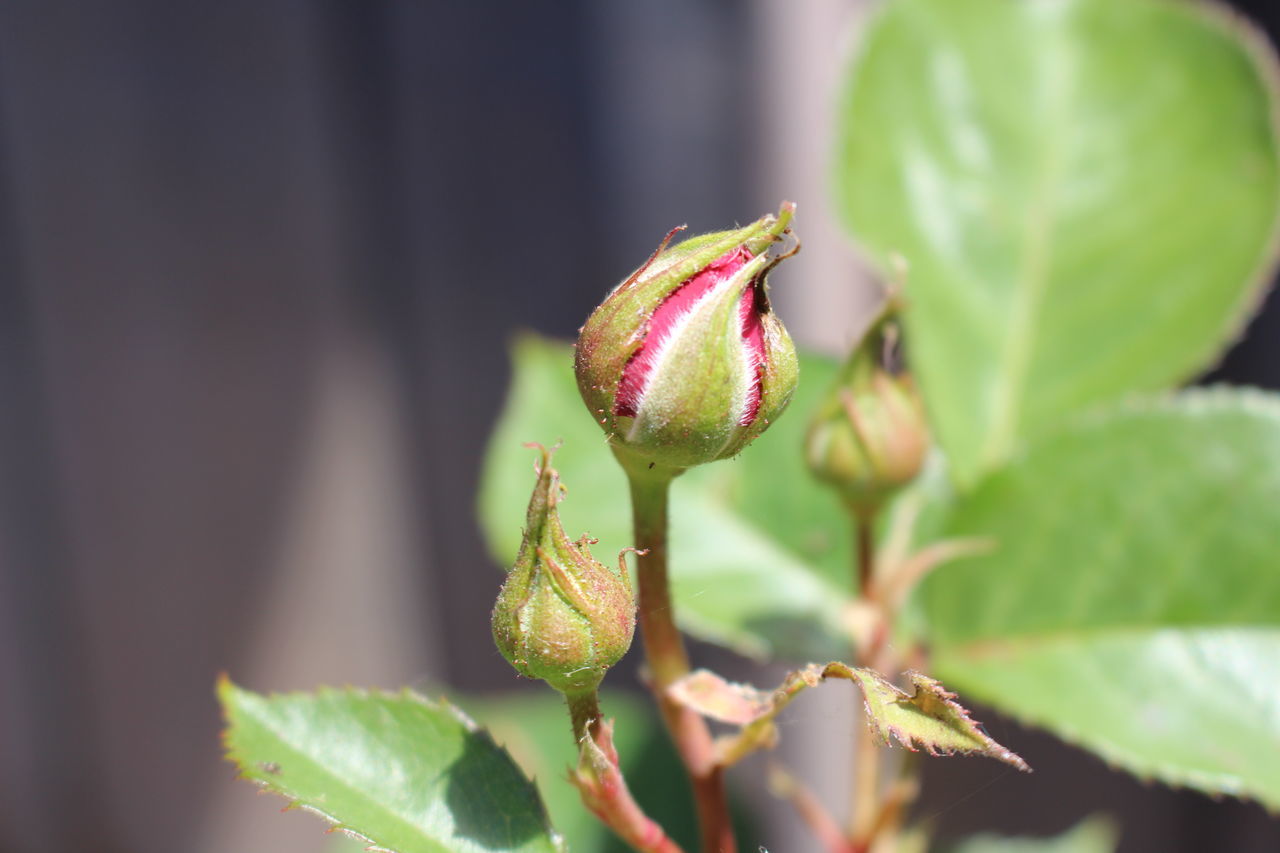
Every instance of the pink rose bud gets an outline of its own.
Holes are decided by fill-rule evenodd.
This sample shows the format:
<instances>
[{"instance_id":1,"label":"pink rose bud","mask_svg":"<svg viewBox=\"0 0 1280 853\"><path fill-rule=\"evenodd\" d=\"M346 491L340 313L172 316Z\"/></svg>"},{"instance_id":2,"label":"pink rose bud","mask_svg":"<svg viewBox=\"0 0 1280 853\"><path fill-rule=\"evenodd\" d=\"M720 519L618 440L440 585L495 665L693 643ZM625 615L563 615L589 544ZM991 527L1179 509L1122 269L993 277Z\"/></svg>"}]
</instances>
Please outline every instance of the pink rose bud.
<instances>
[{"instance_id":1,"label":"pink rose bud","mask_svg":"<svg viewBox=\"0 0 1280 853\"><path fill-rule=\"evenodd\" d=\"M914 480L923 466L931 442L921 399L910 375L899 364L896 306L889 304L850 355L837 380L811 422L806 439L806 461L814 475L835 488L852 511L862 514L873 513L899 489Z\"/></svg>"},{"instance_id":2,"label":"pink rose bud","mask_svg":"<svg viewBox=\"0 0 1280 853\"><path fill-rule=\"evenodd\" d=\"M636 607L626 566L622 559L616 572L592 558L586 537L571 542L560 521L557 506L562 490L557 473L551 466L551 454L543 447L537 482L530 500L523 540L517 558L500 592L492 616L493 635L498 649L521 675L543 680L564 694L595 690L608 668L621 659L632 643Z\"/></svg>"},{"instance_id":3,"label":"pink rose bud","mask_svg":"<svg viewBox=\"0 0 1280 853\"><path fill-rule=\"evenodd\" d=\"M611 292L582 327L576 350L575 368L581 395L622 460L655 463L677 470L737 454L783 412L793 393L799 370L791 338L772 311L766 293L766 274L789 254L768 253L787 231L795 206L785 202L777 216L768 215L744 228L698 236L667 248L670 233L654 255Z\"/></svg>"}]
</instances>

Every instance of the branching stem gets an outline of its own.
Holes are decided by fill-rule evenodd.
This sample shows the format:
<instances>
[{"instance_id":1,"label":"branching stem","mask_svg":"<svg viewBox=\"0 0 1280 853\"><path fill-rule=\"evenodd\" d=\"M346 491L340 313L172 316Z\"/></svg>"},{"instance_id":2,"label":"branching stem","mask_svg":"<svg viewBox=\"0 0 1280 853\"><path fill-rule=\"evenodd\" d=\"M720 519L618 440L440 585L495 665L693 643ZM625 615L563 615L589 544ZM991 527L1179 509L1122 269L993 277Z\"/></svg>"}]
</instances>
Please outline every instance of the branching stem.
<instances>
[{"instance_id":1,"label":"branching stem","mask_svg":"<svg viewBox=\"0 0 1280 853\"><path fill-rule=\"evenodd\" d=\"M852 716L854 728L853 785L849 835L854 849L869 849L879 804L882 766L881 746L877 743L863 709L857 709ZM853 511L858 595L870 603L875 573L874 556L874 520L870 513ZM859 665L872 666L876 651L871 648L860 648L856 650Z\"/></svg>"},{"instance_id":2,"label":"branching stem","mask_svg":"<svg viewBox=\"0 0 1280 853\"><path fill-rule=\"evenodd\" d=\"M668 837L662 827L647 816L631 796L620 769L617 754L612 741L611 725L602 719L595 689L574 694L566 694L574 733L579 750L579 764L571 779L579 790L585 805L630 846L641 853L683 853L682 849Z\"/></svg>"},{"instance_id":3,"label":"branching stem","mask_svg":"<svg viewBox=\"0 0 1280 853\"><path fill-rule=\"evenodd\" d=\"M909 759L900 762L893 780L886 779L885 747L878 742L863 710L855 715L853 803L849 827L850 849L855 853L868 853L881 838L894 836L899 832L905 811L917 794L919 773L917 762ZM865 603L875 608L878 617L873 631L855 654L859 665L877 670L887 675L902 668L902 662L889 643L895 620L906 594L884 596L877 578L874 513L856 512L850 513L854 522L858 593Z\"/></svg>"}]
</instances>

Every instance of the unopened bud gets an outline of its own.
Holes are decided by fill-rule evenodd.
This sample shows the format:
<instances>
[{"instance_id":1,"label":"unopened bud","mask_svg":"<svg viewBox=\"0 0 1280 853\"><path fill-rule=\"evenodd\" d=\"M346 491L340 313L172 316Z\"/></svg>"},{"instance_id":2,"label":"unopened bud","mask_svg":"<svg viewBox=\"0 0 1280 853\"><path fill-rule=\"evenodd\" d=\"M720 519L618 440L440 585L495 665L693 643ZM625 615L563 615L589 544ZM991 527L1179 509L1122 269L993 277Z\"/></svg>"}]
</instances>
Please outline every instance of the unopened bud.
<instances>
[{"instance_id":1,"label":"unopened bud","mask_svg":"<svg viewBox=\"0 0 1280 853\"><path fill-rule=\"evenodd\" d=\"M891 495L918 476L929 450L929 434L922 403L911 376L899 365L898 328L892 305L876 321L840 371L840 375L811 422L806 439L806 461L816 477L836 488L847 505L855 512L865 514L876 511Z\"/></svg>"},{"instance_id":2,"label":"unopened bud","mask_svg":"<svg viewBox=\"0 0 1280 853\"><path fill-rule=\"evenodd\" d=\"M608 668L621 659L630 646L634 631L636 607L626 566L621 556L617 572L592 558L586 537L571 542L560 521L557 506L563 488L551 463L551 453L542 447L538 479L529 504L524 537L516 560L505 581L492 614L492 627L496 646L521 675L544 680L560 692L575 693L596 688Z\"/></svg>"},{"instance_id":3,"label":"unopened bud","mask_svg":"<svg viewBox=\"0 0 1280 853\"><path fill-rule=\"evenodd\" d=\"M771 309L766 293L766 274L790 253L771 256L767 250L785 234L795 206L784 202L778 216L768 215L743 228L695 237L668 248L665 240L651 258L611 292L583 326L576 349L575 368L582 398L620 456L679 469L736 455L782 413L794 392L799 368L792 340Z\"/></svg>"}]
</instances>

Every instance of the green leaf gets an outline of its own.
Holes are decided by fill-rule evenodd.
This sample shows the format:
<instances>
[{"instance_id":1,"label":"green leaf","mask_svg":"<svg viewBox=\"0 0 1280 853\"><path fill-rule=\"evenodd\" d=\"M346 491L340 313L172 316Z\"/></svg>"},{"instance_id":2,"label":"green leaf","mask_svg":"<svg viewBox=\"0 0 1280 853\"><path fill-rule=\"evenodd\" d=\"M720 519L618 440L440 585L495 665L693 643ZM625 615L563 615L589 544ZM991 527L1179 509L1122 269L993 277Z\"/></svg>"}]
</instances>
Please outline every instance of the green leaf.
<instances>
[{"instance_id":1,"label":"green leaf","mask_svg":"<svg viewBox=\"0 0 1280 853\"><path fill-rule=\"evenodd\" d=\"M886 745L891 736L913 752L921 747L934 756L960 753L985 755L1025 771L1030 769L1020 757L993 740L938 681L913 671L905 674L914 689L909 695L871 669L835 662L810 665L789 674L780 687L769 693L748 685L732 683L707 670L696 670L669 687L668 695L680 704L714 720L741 726L738 736L721 739L717 746L720 764L729 766L757 749L774 746L778 737L773 723L778 715L798 694L831 678L855 681L862 692L868 725Z\"/></svg>"},{"instance_id":2,"label":"green leaf","mask_svg":"<svg viewBox=\"0 0 1280 853\"><path fill-rule=\"evenodd\" d=\"M294 805L319 814L341 829L364 837L378 849L402 853L492 853L496 851L562 851L563 845L549 824L537 792L506 753L460 711L444 702L434 703L407 691L395 695L349 690L264 696L243 690L224 678L217 689L229 725L224 736L229 759L239 767L242 776L290 799Z\"/></svg>"},{"instance_id":3,"label":"green leaf","mask_svg":"<svg viewBox=\"0 0 1280 853\"><path fill-rule=\"evenodd\" d=\"M972 837L955 846L946 848L951 853L1113 853L1117 846L1119 833L1114 823L1107 818L1094 816L1085 820L1061 835L1051 838L1004 837L984 834Z\"/></svg>"},{"instance_id":4,"label":"green leaf","mask_svg":"<svg viewBox=\"0 0 1280 853\"><path fill-rule=\"evenodd\" d=\"M1038 724L1139 775L1213 792L1246 795L1280 808L1280 768L1272 748L1280 739L1280 561L1280 396L1211 388L1124 406L1087 418L1035 446L956 504L948 533L992 537L998 544L992 554L947 565L924 583L922 594L931 630L935 669L948 683L1027 722Z\"/></svg>"},{"instance_id":5,"label":"green leaf","mask_svg":"<svg viewBox=\"0 0 1280 853\"><path fill-rule=\"evenodd\" d=\"M1007 458L1022 440L1052 428L1064 414L1138 390L1162 390L1208 366L1240 330L1261 296L1273 250L1280 184L1274 116L1274 62L1264 40L1211 4L1149 0L1063 0L1054 3L999 0L899 0L888 4L870 27L844 96L834 186L844 219L880 265L899 253L910 263L907 322L912 361L939 437L959 482L966 485Z\"/></svg>"},{"instance_id":6,"label":"green leaf","mask_svg":"<svg viewBox=\"0 0 1280 853\"><path fill-rule=\"evenodd\" d=\"M848 522L835 499L813 484L804 468L801 450L806 416L834 375L835 366L821 359L803 358L801 385L787 413L737 459L700 466L677 478L672 487L671 529L672 579L679 623L693 635L751 656L828 657L846 654L849 642L841 625L850 561ZM594 551L603 558L633 544L628 492L624 476L580 398L573 375L570 346L529 335L518 339L513 348L514 375L507 404L488 446L478 512L492 552L500 565L509 566L518 549L526 502L533 480L534 453L523 443L564 441L555 462L568 493L559 510L571 538L585 531L602 542Z\"/></svg>"},{"instance_id":7,"label":"green leaf","mask_svg":"<svg viewBox=\"0 0 1280 853\"><path fill-rule=\"evenodd\" d=\"M906 675L914 688L913 694L906 694L871 670L862 668L850 668L848 677L855 678L862 689L869 722L884 743L888 743L890 734L909 749L925 748L930 754L976 753L985 755L1024 771L1031 770L1021 758L989 737L982 728L939 682L919 673L911 672Z\"/></svg>"}]
</instances>

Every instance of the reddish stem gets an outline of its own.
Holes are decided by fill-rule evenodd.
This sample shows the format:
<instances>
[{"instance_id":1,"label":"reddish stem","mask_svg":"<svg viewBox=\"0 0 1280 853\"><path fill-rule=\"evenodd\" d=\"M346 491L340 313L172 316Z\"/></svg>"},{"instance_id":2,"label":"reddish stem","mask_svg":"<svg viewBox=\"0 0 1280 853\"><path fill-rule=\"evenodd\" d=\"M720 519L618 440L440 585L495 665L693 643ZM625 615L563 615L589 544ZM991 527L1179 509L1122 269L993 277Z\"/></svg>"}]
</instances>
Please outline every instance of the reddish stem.
<instances>
[{"instance_id":1,"label":"reddish stem","mask_svg":"<svg viewBox=\"0 0 1280 853\"><path fill-rule=\"evenodd\" d=\"M652 469L642 464L630 466L623 460L630 481L635 539L639 549L638 572L639 621L653 689L664 721L688 772L694 795L704 853L736 853L737 846L729 816L722 769L718 764L712 735L705 721L697 712L681 706L670 698L667 691L671 684L689 673L690 668L683 640L675 624L667 568L668 501L670 481L679 472L671 469Z\"/></svg>"},{"instance_id":2,"label":"reddish stem","mask_svg":"<svg viewBox=\"0 0 1280 853\"><path fill-rule=\"evenodd\" d=\"M641 853L683 853L682 849L668 837L662 827L647 816L631 796L620 769L617 754L612 739L612 728L600 715L596 691L592 690L581 694L567 695L575 736L578 742L580 761L572 780L580 792L584 804L625 842Z\"/></svg>"},{"instance_id":3,"label":"reddish stem","mask_svg":"<svg viewBox=\"0 0 1280 853\"><path fill-rule=\"evenodd\" d=\"M885 784L884 748L873 735L864 714L855 714L854 794L849 834L850 853L869 853L881 839L896 837L906 810L918 794L918 770L915 762L907 758L899 764L896 779ZM851 511L855 527L859 595L880 614L873 631L863 647L856 649L857 664L882 672L891 672L901 668L902 661L889 642L893 625L906 595L885 595L876 578L874 527L875 513Z\"/></svg>"},{"instance_id":4,"label":"reddish stem","mask_svg":"<svg viewBox=\"0 0 1280 853\"><path fill-rule=\"evenodd\" d=\"M875 568L874 563L874 518L873 513L854 511L853 515L855 526L855 545L857 557L857 590L859 595L865 599L872 600Z\"/></svg>"},{"instance_id":5,"label":"reddish stem","mask_svg":"<svg viewBox=\"0 0 1280 853\"><path fill-rule=\"evenodd\" d=\"M881 766L880 747L870 729L864 711L858 708L853 715L854 737L852 806L850 816L849 836L854 853L864 853L874 839L873 830L875 814L878 809ZM879 603L872 600L875 573L874 532L873 513L855 510L851 513L854 521L858 596L879 608ZM873 666L881 640L879 636L873 636L865 647L855 649L859 666ZM876 625L876 635L883 634L883 623Z\"/></svg>"}]
</instances>

